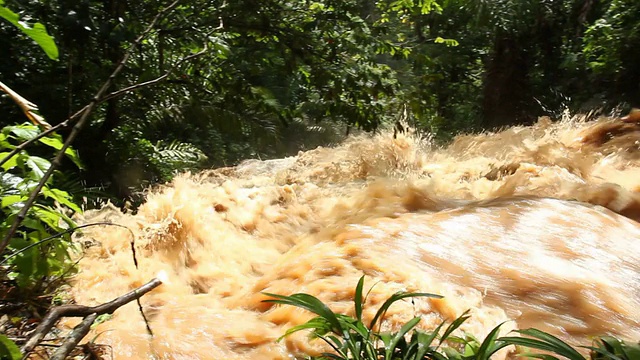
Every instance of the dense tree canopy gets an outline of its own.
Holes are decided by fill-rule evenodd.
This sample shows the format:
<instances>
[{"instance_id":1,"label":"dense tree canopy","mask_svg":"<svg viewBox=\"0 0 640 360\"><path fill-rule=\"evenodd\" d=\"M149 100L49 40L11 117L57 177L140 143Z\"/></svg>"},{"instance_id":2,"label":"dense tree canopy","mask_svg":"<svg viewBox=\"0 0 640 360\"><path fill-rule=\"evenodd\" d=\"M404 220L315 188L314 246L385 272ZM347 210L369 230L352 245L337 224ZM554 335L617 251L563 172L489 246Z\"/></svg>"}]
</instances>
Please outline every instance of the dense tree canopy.
<instances>
[{"instance_id":1,"label":"dense tree canopy","mask_svg":"<svg viewBox=\"0 0 640 360\"><path fill-rule=\"evenodd\" d=\"M75 144L87 168L76 180L88 187L101 187L123 198L148 183L169 180L176 169L229 165L249 157L275 157L336 140L352 127L372 131L382 124L404 119L444 140L458 132L529 122L542 115L555 115L567 108L574 111L599 107L634 106L640 99L640 73L637 66L640 52L635 44L640 38L639 4L632 0L567 0L563 1L471 0L326 1L183 0L172 6L137 47L124 70L111 85L110 92L150 81L149 86L142 86L101 103ZM59 57L53 62L17 27L7 22L0 24L0 73L3 82L39 106L42 116L55 125L87 104L143 30L161 10L170 6L170 1L90 0L12 0L3 5L17 12L27 24L38 21L45 25L59 48ZM22 121L20 110L9 100L1 102L4 126Z\"/></svg>"}]
</instances>

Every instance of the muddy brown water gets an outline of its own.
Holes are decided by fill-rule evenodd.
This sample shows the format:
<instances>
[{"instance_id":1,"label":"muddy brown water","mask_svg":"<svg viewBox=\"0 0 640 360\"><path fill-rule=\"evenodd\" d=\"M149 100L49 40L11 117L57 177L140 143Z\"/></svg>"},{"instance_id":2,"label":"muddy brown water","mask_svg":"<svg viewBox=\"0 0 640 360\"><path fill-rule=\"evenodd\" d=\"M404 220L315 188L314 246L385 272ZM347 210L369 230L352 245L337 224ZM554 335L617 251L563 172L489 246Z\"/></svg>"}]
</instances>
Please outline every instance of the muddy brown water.
<instances>
[{"instance_id":1,"label":"muddy brown water","mask_svg":"<svg viewBox=\"0 0 640 360\"><path fill-rule=\"evenodd\" d=\"M587 122L575 118L552 123L543 118L536 126L512 128L495 134L460 136L446 148L436 148L428 140L409 134L393 138L391 133L351 138L336 147L320 148L290 158L268 161L248 161L236 167L178 176L171 184L152 190L136 215L123 214L110 206L86 213L84 221L108 220L128 226L135 234L139 270L132 265L129 234L126 230L110 227L88 230L77 240L88 245L71 289L77 303L91 305L105 302L142 284L164 271L169 280L141 300L155 336L150 338L135 303L127 304L88 335L111 347L115 359L290 359L327 350L320 341L309 341L303 332L276 342L286 329L312 318L310 313L294 308L263 303L263 291L288 295L302 291L317 296L335 310L353 314L352 297L359 276L365 275L365 292L375 284L366 302L365 317L370 319L387 297L398 290L432 292L445 298L399 302L391 308L383 325L394 329L418 314L422 319L419 326L427 331L470 310L471 317L461 329L482 338L496 325L508 319L502 333L533 326L548 331L575 345L589 345L591 336L609 334L637 341L640 337L640 176L640 126L609 119ZM494 358L509 356L505 350Z\"/></svg>"}]
</instances>

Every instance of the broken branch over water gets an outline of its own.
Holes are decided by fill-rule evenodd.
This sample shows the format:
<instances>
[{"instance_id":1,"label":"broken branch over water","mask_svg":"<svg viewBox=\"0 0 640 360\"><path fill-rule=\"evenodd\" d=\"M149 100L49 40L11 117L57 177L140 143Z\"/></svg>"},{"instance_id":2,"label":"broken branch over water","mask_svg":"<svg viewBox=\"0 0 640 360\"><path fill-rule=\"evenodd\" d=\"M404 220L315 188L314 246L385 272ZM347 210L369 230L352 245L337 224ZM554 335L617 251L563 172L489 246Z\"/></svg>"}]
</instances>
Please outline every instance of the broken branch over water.
<instances>
[{"instance_id":1,"label":"broken branch over water","mask_svg":"<svg viewBox=\"0 0 640 360\"><path fill-rule=\"evenodd\" d=\"M80 305L65 305L52 308L46 315L38 326L33 334L21 349L25 358L42 340L60 318L65 317L84 317L83 322L76 327L66 340L62 347L54 354L54 358L63 359L81 340L88 332L96 317L103 314L110 314L122 306L141 297L162 284L161 280L154 278L154 279L136 289L109 302L96 306L91 307ZM64 355L62 348L64 348Z\"/></svg>"}]
</instances>

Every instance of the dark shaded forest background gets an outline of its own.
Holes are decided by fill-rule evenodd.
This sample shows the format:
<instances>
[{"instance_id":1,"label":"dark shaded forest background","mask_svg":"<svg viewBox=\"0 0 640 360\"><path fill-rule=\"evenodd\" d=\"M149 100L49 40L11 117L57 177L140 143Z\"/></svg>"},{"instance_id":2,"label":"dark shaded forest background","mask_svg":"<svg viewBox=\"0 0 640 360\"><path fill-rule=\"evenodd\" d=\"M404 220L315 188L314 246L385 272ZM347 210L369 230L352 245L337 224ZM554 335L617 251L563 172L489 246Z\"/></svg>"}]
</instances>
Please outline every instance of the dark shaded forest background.
<instances>
[{"instance_id":1,"label":"dark shaded forest background","mask_svg":"<svg viewBox=\"0 0 640 360\"><path fill-rule=\"evenodd\" d=\"M401 119L445 142L457 133L530 123L545 114L557 119L566 109L572 113L596 110L609 113L640 105L640 2L636 0L439 0L407 0L393 1L347 0L293 1L283 0L184 0L162 19L136 49L121 75L116 78L109 92L155 79L170 71L165 79L102 103L91 116L89 124L74 143L85 168L79 172L70 164L64 164L57 184L79 198L109 197L121 204L147 185L170 180L176 171L234 165L245 158L276 158L337 141L354 129L371 131ZM23 21L42 22L55 40L59 50L58 60L50 60L31 40L9 23L0 22L0 80L36 105L49 124L56 125L87 104L114 69L136 37L169 2L150 0L6 0L3 5L21 14ZM1 127L25 122L24 114L6 95L0 102Z\"/></svg>"}]
</instances>

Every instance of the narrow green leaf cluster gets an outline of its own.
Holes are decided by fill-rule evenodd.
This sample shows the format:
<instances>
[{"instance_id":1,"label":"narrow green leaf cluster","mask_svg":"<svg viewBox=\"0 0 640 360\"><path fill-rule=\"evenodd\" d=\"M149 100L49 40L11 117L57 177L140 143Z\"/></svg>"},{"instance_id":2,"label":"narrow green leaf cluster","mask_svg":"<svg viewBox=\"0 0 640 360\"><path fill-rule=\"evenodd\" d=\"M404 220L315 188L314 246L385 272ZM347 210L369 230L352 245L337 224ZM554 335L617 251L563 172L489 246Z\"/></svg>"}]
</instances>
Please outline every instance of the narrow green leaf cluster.
<instances>
[{"instance_id":1,"label":"narrow green leaf cluster","mask_svg":"<svg viewBox=\"0 0 640 360\"><path fill-rule=\"evenodd\" d=\"M514 330L524 336L507 336L499 337L500 328L504 323L499 324L481 342L472 335L465 333L463 337L453 335L470 316L468 311L450 323L441 334L445 321L429 333L417 328L421 318L416 317L407 322L396 332L380 332L380 326L388 309L392 304L405 298L416 297L443 298L436 294L399 292L394 294L381 306L367 327L362 321L363 304L367 300L362 297L364 276L357 283L354 300L355 318L333 312L323 303L312 295L304 294L296 294L289 296L265 293L275 299L268 299L263 302L295 306L310 311L318 316L303 324L288 329L278 341L296 332L307 329L312 329L311 339L320 338L332 347L335 353L324 353L320 356L306 358L318 360L418 360L430 359L441 360L488 360L497 352L509 346L516 346L520 356L550 360L565 358L571 360L587 360L574 347L547 333L536 329ZM640 344L628 344L623 341L610 337L602 337L595 339L593 347L581 346L591 350L589 360L623 360L640 359ZM538 353L523 349L541 350L547 353Z\"/></svg>"}]
</instances>

